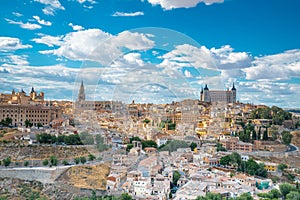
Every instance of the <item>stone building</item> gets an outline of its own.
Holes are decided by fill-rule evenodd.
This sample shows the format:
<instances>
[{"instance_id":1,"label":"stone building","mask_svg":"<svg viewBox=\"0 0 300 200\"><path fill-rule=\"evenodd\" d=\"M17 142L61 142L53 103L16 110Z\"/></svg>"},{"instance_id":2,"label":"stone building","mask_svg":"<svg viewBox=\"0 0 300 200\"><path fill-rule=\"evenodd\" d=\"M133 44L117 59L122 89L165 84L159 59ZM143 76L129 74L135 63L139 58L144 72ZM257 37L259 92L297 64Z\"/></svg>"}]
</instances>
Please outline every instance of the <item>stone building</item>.
<instances>
[{"instance_id":1,"label":"stone building","mask_svg":"<svg viewBox=\"0 0 300 200\"><path fill-rule=\"evenodd\" d=\"M236 103L236 93L237 91L234 84L231 90L224 90L226 91L218 90L209 90L207 84L206 84L204 88L204 89L201 90L200 97L200 101L212 103L215 102Z\"/></svg>"}]
</instances>

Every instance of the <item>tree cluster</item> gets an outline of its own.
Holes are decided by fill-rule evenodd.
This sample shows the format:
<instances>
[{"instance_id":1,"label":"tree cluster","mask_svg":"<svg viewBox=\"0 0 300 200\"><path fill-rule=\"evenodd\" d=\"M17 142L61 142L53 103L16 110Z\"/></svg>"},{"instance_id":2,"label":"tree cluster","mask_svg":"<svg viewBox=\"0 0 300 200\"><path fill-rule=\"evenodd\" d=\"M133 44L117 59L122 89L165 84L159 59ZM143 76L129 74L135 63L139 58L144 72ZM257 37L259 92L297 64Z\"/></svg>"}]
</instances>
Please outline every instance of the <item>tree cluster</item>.
<instances>
[{"instance_id":1,"label":"tree cluster","mask_svg":"<svg viewBox=\"0 0 300 200\"><path fill-rule=\"evenodd\" d=\"M281 108L274 106L270 107L260 108L256 109L251 112L251 118L254 119L270 119L272 120L272 124L279 125L283 125L281 124L285 121L283 120L291 120L292 118L292 114L286 111L285 111Z\"/></svg>"},{"instance_id":2,"label":"tree cluster","mask_svg":"<svg viewBox=\"0 0 300 200\"><path fill-rule=\"evenodd\" d=\"M1 120L0 123L0 125L4 126L8 126L11 125L12 121L12 119L8 117L6 117L6 118Z\"/></svg>"},{"instance_id":3,"label":"tree cluster","mask_svg":"<svg viewBox=\"0 0 300 200\"><path fill-rule=\"evenodd\" d=\"M252 158L247 161L242 161L241 157L238 153L234 152L232 154L224 156L220 159L220 164L226 166L232 166L238 169L238 171L244 172L250 175L255 175L263 177L267 177L267 171L264 167L266 166L262 163L259 163L259 164L254 160Z\"/></svg>"},{"instance_id":4,"label":"tree cluster","mask_svg":"<svg viewBox=\"0 0 300 200\"><path fill-rule=\"evenodd\" d=\"M284 184L279 185L279 190L275 189L272 189L270 192L266 193L262 193L258 194L258 196L266 200L270 200L277 199L281 198L287 200L295 200L300 199L300 190L298 186L297 185L295 186L292 185L287 183L282 183Z\"/></svg>"},{"instance_id":5,"label":"tree cluster","mask_svg":"<svg viewBox=\"0 0 300 200\"><path fill-rule=\"evenodd\" d=\"M207 196L199 196L195 199L198 200L221 200L225 199L221 196L221 194L210 193L210 192L205 195ZM235 198L226 198L229 200L253 200L253 198L249 193L245 193L240 196Z\"/></svg>"},{"instance_id":6,"label":"tree cluster","mask_svg":"<svg viewBox=\"0 0 300 200\"><path fill-rule=\"evenodd\" d=\"M158 149L161 151L166 151L173 152L178 150L176 149L183 148L189 148L190 146L187 142L179 140L171 140L173 141L169 141L164 145L163 145Z\"/></svg>"}]
</instances>

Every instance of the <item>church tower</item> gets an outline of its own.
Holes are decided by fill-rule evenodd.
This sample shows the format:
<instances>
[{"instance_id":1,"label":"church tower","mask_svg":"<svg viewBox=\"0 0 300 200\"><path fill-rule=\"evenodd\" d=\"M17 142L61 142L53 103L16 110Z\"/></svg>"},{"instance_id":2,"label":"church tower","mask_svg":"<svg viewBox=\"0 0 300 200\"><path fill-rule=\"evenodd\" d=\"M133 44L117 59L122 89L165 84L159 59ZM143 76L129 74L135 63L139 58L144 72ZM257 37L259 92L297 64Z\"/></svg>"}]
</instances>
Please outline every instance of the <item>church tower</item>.
<instances>
[{"instance_id":1,"label":"church tower","mask_svg":"<svg viewBox=\"0 0 300 200\"><path fill-rule=\"evenodd\" d=\"M85 92L84 88L83 81L81 81L81 85L79 90L78 99L76 100L81 101L85 101Z\"/></svg>"},{"instance_id":2,"label":"church tower","mask_svg":"<svg viewBox=\"0 0 300 200\"><path fill-rule=\"evenodd\" d=\"M236 89L234 84L233 82L233 86L231 90L232 102L233 103L237 102L236 101Z\"/></svg>"},{"instance_id":3,"label":"church tower","mask_svg":"<svg viewBox=\"0 0 300 200\"><path fill-rule=\"evenodd\" d=\"M203 93L203 101L206 102L211 102L209 89L208 88L206 83Z\"/></svg>"}]
</instances>

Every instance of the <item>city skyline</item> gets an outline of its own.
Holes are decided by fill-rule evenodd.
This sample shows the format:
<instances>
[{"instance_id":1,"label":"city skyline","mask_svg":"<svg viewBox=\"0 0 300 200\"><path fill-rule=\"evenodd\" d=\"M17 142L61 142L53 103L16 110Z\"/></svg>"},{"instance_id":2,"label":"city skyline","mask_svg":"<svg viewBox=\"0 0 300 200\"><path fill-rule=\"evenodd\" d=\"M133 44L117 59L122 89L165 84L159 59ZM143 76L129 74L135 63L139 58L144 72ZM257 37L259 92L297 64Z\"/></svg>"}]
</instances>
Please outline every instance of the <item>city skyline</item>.
<instances>
[{"instance_id":1,"label":"city skyline","mask_svg":"<svg viewBox=\"0 0 300 200\"><path fill-rule=\"evenodd\" d=\"M27 1L7 1L1 6L0 33L0 61L1 93L9 93L12 89L19 90L34 87L39 91L45 91L45 99L55 99L76 100L81 80L85 83L87 99L130 101L156 103L165 103L189 98L199 99L201 88L207 83L210 89L224 90L231 88L233 81L238 91L237 100L244 103L264 104L282 107L299 107L300 93L300 38L298 37L300 30L298 19L300 15L296 9L300 7L300 3L294 0L284 1L276 0L271 3L269 1L207 0L180 1L150 0L120 0L116 1L84 0L62 1L41 0Z\"/></svg>"}]
</instances>

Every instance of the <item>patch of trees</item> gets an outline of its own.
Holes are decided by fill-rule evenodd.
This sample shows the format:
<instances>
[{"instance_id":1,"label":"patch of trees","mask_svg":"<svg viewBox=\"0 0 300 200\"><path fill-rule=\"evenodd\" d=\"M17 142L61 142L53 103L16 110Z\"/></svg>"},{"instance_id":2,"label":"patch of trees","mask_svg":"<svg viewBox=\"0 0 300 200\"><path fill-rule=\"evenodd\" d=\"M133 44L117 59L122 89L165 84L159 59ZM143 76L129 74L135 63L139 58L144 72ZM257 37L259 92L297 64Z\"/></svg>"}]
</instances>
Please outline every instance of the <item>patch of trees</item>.
<instances>
[{"instance_id":1,"label":"patch of trees","mask_svg":"<svg viewBox=\"0 0 300 200\"><path fill-rule=\"evenodd\" d=\"M281 108L274 106L270 107L260 108L256 109L251 112L251 118L254 119L270 119L272 120L272 124L279 125L283 125L281 124L285 121L283 120L291 120L292 118L292 114L286 111L285 111Z\"/></svg>"},{"instance_id":2,"label":"patch of trees","mask_svg":"<svg viewBox=\"0 0 300 200\"><path fill-rule=\"evenodd\" d=\"M223 145L219 143L217 143L216 146L217 149L215 149L219 152L220 151L227 151L225 147L223 147Z\"/></svg>"},{"instance_id":3,"label":"patch of trees","mask_svg":"<svg viewBox=\"0 0 300 200\"><path fill-rule=\"evenodd\" d=\"M97 196L95 191L93 191L91 197L77 197L73 200L133 200L132 195L131 197L128 193L124 193L120 195L122 196L117 197L117 196L108 195L102 196Z\"/></svg>"},{"instance_id":4,"label":"patch of trees","mask_svg":"<svg viewBox=\"0 0 300 200\"><path fill-rule=\"evenodd\" d=\"M172 121L171 120L167 120L165 121L161 121L160 126L162 128L166 128L166 123L168 127L168 130L175 130L176 128L176 123L172 123Z\"/></svg>"},{"instance_id":5,"label":"patch of trees","mask_svg":"<svg viewBox=\"0 0 300 200\"><path fill-rule=\"evenodd\" d=\"M182 148L189 148L190 146L187 142L179 140L171 140L173 141L169 141L164 145L163 145L158 149L161 151L168 151L170 152L177 151L177 149Z\"/></svg>"},{"instance_id":6,"label":"patch of trees","mask_svg":"<svg viewBox=\"0 0 300 200\"><path fill-rule=\"evenodd\" d=\"M61 135L57 136L46 133L40 133L42 134L37 134L37 142L44 144L54 144L54 143L58 144L75 145L82 145L81 139L80 138L78 134L65 135Z\"/></svg>"},{"instance_id":7,"label":"patch of trees","mask_svg":"<svg viewBox=\"0 0 300 200\"><path fill-rule=\"evenodd\" d=\"M232 166L237 168L238 170L239 171L244 172L250 175L255 175L263 177L267 177L267 170L263 167L265 167L264 163L259 163L259 164L254 160L251 158L247 161L242 161L240 154L233 152L232 154L224 156L220 159L220 164L226 166Z\"/></svg>"},{"instance_id":8,"label":"patch of trees","mask_svg":"<svg viewBox=\"0 0 300 200\"><path fill-rule=\"evenodd\" d=\"M283 144L288 145L291 143L293 136L290 132L286 131L283 131L282 134L282 140Z\"/></svg>"},{"instance_id":9,"label":"patch of trees","mask_svg":"<svg viewBox=\"0 0 300 200\"><path fill-rule=\"evenodd\" d=\"M0 123L0 125L5 126L10 126L12 123L12 119L8 117L6 117L6 118L1 120Z\"/></svg>"},{"instance_id":10,"label":"patch of trees","mask_svg":"<svg viewBox=\"0 0 300 200\"><path fill-rule=\"evenodd\" d=\"M84 132L79 134L63 135L61 135L57 136L46 133L37 134L37 142L41 143L42 144L57 144L76 145L93 145L96 141L97 147L97 149L100 151L104 151L108 149L110 147L104 143L104 140L102 136L100 135L96 135L94 140L94 136L88 133Z\"/></svg>"},{"instance_id":11,"label":"patch of trees","mask_svg":"<svg viewBox=\"0 0 300 200\"><path fill-rule=\"evenodd\" d=\"M5 167L8 167L11 163L11 159L12 158L8 157L4 159L3 158L2 162Z\"/></svg>"},{"instance_id":12,"label":"patch of trees","mask_svg":"<svg viewBox=\"0 0 300 200\"><path fill-rule=\"evenodd\" d=\"M223 200L223 198L220 194L210 193L210 192L205 195L207 196L199 196L195 199L198 200ZM245 193L239 196L240 197L232 198L226 198L229 200L253 200L253 198L249 193Z\"/></svg>"},{"instance_id":13,"label":"patch of trees","mask_svg":"<svg viewBox=\"0 0 300 200\"><path fill-rule=\"evenodd\" d=\"M270 192L266 193L261 193L257 195L260 197L266 199L277 199L281 198L287 200L293 200L300 199L300 191L298 185L295 186L287 183L284 183L279 186L279 190L275 189L272 189Z\"/></svg>"},{"instance_id":14,"label":"patch of trees","mask_svg":"<svg viewBox=\"0 0 300 200\"><path fill-rule=\"evenodd\" d=\"M135 141L140 141L142 146L142 149L144 149L148 147L158 148L157 147L157 143L155 141L151 140L143 140L140 138L136 136L135 136L131 138L130 137L130 142L131 143L127 144L126 151L129 152L132 147L133 149L133 145L132 142Z\"/></svg>"}]
</instances>

